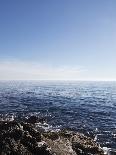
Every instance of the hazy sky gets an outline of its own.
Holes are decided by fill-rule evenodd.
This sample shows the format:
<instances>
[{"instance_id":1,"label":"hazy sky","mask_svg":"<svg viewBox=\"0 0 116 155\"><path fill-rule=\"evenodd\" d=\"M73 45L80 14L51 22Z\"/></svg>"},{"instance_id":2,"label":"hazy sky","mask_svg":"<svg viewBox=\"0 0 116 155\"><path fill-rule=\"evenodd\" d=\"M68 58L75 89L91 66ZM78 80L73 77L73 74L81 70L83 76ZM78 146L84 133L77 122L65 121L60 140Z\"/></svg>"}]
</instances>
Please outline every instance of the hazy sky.
<instances>
[{"instance_id":1,"label":"hazy sky","mask_svg":"<svg viewBox=\"0 0 116 155\"><path fill-rule=\"evenodd\" d=\"M41 79L50 80L116 80L116 11L116 0L0 0L0 79L7 80L20 80L18 79L37 80Z\"/></svg>"}]
</instances>

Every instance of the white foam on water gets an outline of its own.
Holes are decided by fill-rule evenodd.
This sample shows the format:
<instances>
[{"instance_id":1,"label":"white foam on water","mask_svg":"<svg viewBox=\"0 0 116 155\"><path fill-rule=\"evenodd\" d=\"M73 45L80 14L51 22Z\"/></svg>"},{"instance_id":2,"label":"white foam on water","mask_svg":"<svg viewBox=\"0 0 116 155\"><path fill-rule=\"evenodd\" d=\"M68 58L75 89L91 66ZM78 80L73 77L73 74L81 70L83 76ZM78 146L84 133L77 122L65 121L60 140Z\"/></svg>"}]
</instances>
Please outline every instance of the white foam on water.
<instances>
[{"instance_id":1,"label":"white foam on water","mask_svg":"<svg viewBox=\"0 0 116 155\"><path fill-rule=\"evenodd\" d=\"M116 149L114 149L106 147L101 148L103 149L105 155L116 155Z\"/></svg>"}]
</instances>

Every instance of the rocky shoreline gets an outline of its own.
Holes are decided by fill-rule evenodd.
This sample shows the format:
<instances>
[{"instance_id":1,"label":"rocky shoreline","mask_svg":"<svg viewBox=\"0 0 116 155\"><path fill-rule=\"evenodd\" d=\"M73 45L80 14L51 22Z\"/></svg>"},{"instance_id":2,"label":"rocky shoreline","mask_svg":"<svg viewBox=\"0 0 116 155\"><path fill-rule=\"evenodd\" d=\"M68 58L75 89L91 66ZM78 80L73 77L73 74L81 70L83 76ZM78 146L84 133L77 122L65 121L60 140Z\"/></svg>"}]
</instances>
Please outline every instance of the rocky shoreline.
<instances>
[{"instance_id":1,"label":"rocky shoreline","mask_svg":"<svg viewBox=\"0 0 116 155\"><path fill-rule=\"evenodd\" d=\"M44 127L47 126L47 125L44 118L39 118L35 116L31 116L23 121L12 120L8 121L4 120L0 121L0 155L103 155L104 153L103 151L96 142L92 139L88 137L83 135L83 134L72 131L66 130L56 130L46 131Z\"/></svg>"}]
</instances>

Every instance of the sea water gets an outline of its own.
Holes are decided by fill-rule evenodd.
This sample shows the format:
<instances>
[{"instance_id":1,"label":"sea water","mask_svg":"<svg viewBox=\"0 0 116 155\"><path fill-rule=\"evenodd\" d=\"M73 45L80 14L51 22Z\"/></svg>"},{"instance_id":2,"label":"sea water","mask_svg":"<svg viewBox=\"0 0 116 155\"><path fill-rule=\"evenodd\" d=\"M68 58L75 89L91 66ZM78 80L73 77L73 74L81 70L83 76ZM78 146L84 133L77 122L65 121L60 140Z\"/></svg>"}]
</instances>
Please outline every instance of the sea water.
<instances>
[{"instance_id":1,"label":"sea water","mask_svg":"<svg viewBox=\"0 0 116 155\"><path fill-rule=\"evenodd\" d=\"M49 124L54 128L65 128L83 133L88 136L92 137L95 141L99 143L101 147L113 148L116 149L116 82L90 82L82 81L84 82L64 81L7 81L0 81L0 113L1 119L5 118L10 119L14 117L19 118L27 117L31 115L35 115L45 117L47 118Z\"/></svg>"}]
</instances>

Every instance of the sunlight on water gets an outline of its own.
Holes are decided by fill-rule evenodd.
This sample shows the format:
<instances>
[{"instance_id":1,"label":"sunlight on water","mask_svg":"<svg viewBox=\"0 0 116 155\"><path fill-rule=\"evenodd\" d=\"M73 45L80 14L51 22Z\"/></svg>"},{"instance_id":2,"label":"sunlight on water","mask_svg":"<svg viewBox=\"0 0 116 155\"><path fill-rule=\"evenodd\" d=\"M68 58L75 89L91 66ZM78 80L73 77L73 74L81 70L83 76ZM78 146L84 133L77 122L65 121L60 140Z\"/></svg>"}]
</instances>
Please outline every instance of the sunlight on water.
<instances>
[{"instance_id":1,"label":"sunlight on water","mask_svg":"<svg viewBox=\"0 0 116 155\"><path fill-rule=\"evenodd\" d=\"M82 132L87 135L92 137L96 141L100 143L102 147L116 148L116 114L115 116L116 110L116 82L54 82L35 82L31 81L29 82L21 81L23 82L15 81L16 82L11 81L7 82L3 81L4 82L0 82L0 109L1 117L7 117L7 119L11 119L15 117L21 118L21 117L33 114L36 115L41 115L47 117L48 121L51 126L57 126L60 128L70 128L74 130Z\"/></svg>"}]
</instances>

